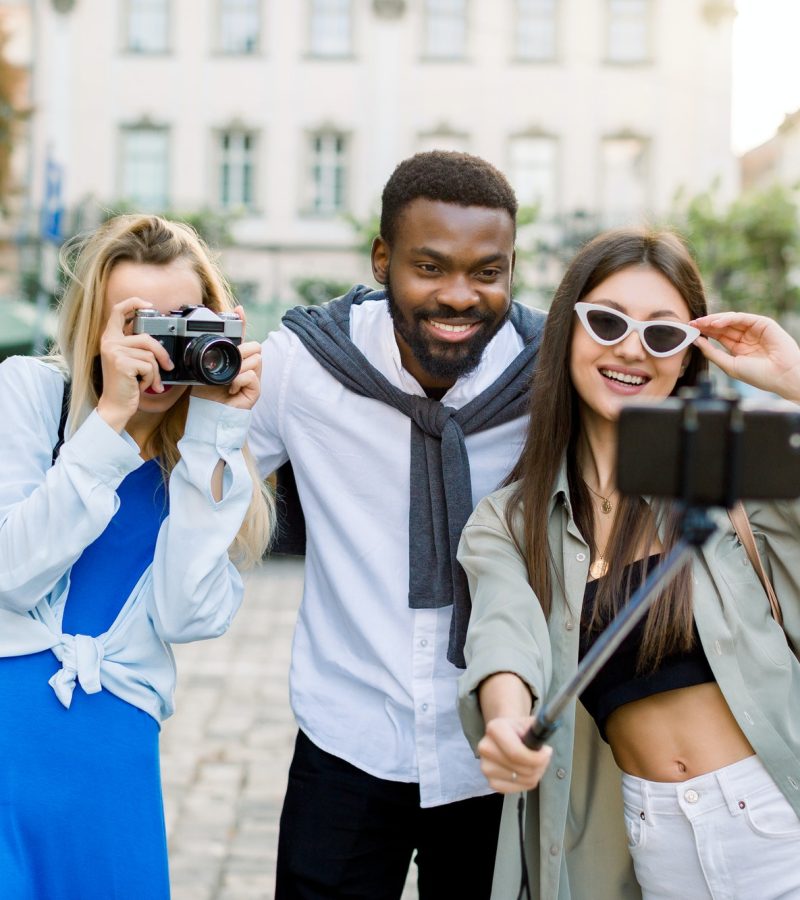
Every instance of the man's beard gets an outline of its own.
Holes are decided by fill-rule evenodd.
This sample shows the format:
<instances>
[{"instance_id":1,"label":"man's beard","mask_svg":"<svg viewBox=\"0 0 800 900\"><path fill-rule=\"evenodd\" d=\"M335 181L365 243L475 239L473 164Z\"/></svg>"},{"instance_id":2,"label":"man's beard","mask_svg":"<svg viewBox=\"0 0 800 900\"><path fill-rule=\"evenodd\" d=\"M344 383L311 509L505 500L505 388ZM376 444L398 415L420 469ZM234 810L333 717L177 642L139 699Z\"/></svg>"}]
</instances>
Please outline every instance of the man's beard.
<instances>
[{"instance_id":1,"label":"man's beard","mask_svg":"<svg viewBox=\"0 0 800 900\"><path fill-rule=\"evenodd\" d=\"M422 368L434 379L453 382L471 372L478 366L485 348L510 316L511 306L510 301L502 315L488 310L483 311L472 309L460 313L448 306L438 306L428 309L416 309L411 313L412 321L408 321L395 302L391 284L391 277L387 277L385 288L388 306L395 330L403 339ZM455 318L461 319L461 324L480 322L482 326L473 337L463 342L451 343L437 339L422 327L422 322L429 319L444 321Z\"/></svg>"}]
</instances>

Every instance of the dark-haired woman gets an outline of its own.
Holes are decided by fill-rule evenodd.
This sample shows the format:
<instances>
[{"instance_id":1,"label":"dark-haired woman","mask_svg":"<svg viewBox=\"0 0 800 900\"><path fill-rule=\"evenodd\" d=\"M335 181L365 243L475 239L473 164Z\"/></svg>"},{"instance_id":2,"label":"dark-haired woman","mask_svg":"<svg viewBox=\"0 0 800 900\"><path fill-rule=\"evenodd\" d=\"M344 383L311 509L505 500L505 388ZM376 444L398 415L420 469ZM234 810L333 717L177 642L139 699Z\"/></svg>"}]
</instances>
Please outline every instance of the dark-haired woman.
<instances>
[{"instance_id":1,"label":"dark-haired woman","mask_svg":"<svg viewBox=\"0 0 800 900\"><path fill-rule=\"evenodd\" d=\"M800 504L748 503L749 517L783 607L785 632L771 616L769 602L732 527L723 525L654 605L641 627L628 638L542 751L529 751L520 740L538 704L567 679L586 650L677 537L677 511L669 505L619 495L614 481L616 419L626 399L661 399L694 380L709 358L729 374L794 401L800 400L800 348L776 323L763 317L731 313L707 316L702 282L687 249L673 234L624 230L599 236L577 255L557 291L547 322L533 388L530 432L510 485L481 502L465 529L459 554L474 598L461 687L461 718L492 788L509 795L526 789L526 855L534 896L544 900L754 898L800 898L800 667L789 643L800 648ZM506 799L493 897L514 898L520 885L514 797Z\"/></svg>"}]
</instances>

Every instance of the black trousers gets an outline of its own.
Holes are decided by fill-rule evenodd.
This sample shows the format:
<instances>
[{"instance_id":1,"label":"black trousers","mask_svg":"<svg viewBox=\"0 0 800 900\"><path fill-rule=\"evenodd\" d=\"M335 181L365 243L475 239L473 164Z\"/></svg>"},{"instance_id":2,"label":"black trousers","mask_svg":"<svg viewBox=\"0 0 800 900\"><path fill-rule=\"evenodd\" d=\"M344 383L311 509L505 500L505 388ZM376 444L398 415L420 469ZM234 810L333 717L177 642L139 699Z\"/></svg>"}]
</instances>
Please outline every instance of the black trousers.
<instances>
[{"instance_id":1,"label":"black trousers","mask_svg":"<svg viewBox=\"0 0 800 900\"><path fill-rule=\"evenodd\" d=\"M425 809L419 807L419 785L379 779L316 747L302 732L298 734L280 824L275 900L345 900L397 900L401 896L412 854L416 851L420 900L489 900L502 804L501 795L490 795Z\"/></svg>"}]
</instances>

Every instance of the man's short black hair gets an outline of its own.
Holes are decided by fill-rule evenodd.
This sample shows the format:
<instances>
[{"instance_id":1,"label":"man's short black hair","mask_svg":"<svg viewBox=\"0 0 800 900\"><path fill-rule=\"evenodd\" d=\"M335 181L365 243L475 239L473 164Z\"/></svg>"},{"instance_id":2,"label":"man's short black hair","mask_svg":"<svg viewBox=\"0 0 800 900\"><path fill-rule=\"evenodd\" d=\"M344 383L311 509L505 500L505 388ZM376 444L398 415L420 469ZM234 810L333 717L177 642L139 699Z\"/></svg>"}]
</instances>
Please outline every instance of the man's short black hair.
<instances>
[{"instance_id":1,"label":"man's short black hair","mask_svg":"<svg viewBox=\"0 0 800 900\"><path fill-rule=\"evenodd\" d=\"M463 152L434 150L419 153L401 162L394 170L383 190L380 229L381 236L390 246L394 241L398 221L405 207L416 199L421 198L464 206L475 206L493 209L505 209L515 225L518 205L514 191L505 176L491 164L480 158Z\"/></svg>"}]
</instances>

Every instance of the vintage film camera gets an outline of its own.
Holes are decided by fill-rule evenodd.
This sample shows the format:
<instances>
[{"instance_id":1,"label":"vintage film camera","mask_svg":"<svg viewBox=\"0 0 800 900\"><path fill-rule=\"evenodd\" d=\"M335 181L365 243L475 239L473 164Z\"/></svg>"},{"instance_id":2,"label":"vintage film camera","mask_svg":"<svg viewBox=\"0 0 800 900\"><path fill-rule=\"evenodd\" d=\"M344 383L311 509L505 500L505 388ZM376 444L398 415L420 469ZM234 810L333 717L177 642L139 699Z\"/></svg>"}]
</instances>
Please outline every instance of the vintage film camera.
<instances>
[{"instance_id":1,"label":"vintage film camera","mask_svg":"<svg viewBox=\"0 0 800 900\"><path fill-rule=\"evenodd\" d=\"M163 384L194 384L225 385L233 381L241 367L241 357L238 347L242 342L243 324L236 314L227 312L217 313L205 306L184 306L165 314L149 309L137 309L133 325L133 334L149 334L164 346L176 367L171 371L159 370Z\"/></svg>"}]
</instances>

